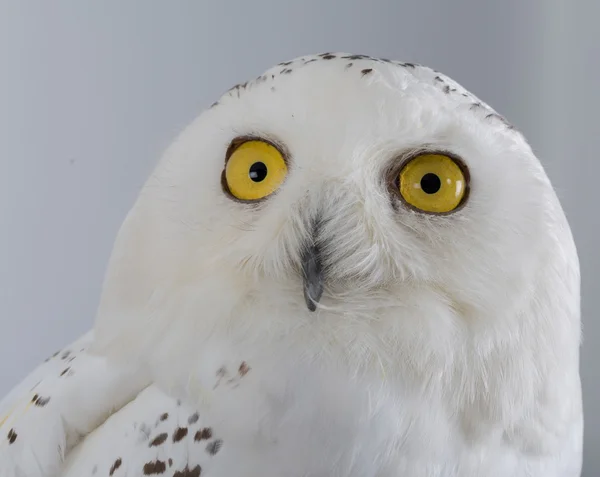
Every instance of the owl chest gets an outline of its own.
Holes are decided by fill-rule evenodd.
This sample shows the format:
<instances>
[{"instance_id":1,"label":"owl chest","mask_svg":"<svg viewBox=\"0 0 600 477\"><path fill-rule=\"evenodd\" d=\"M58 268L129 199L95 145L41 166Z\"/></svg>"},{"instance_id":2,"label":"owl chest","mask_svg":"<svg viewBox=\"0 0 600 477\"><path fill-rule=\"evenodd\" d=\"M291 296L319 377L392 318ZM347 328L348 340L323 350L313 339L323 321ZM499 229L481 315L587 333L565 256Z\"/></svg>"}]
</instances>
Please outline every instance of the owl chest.
<instances>
[{"instance_id":1,"label":"owl chest","mask_svg":"<svg viewBox=\"0 0 600 477\"><path fill-rule=\"evenodd\" d=\"M279 471L287 471L287 460L297 466L307 465L306 471L314 475L330 475L332 465L344 469L341 475L385 475L382 469L397 458L410 462L443 460L457 430L439 396L424 401L416 391L399 385L393 386L383 381L380 372L358 378L341 367L328 367L309 361L280 359L276 360L255 356L237 359L230 365L215 369L215 382L209 399L205 401L211 420L227 441L243 448L251 447L255 453L268 461L283 466ZM381 455L389 456L383 462Z\"/></svg>"}]
</instances>

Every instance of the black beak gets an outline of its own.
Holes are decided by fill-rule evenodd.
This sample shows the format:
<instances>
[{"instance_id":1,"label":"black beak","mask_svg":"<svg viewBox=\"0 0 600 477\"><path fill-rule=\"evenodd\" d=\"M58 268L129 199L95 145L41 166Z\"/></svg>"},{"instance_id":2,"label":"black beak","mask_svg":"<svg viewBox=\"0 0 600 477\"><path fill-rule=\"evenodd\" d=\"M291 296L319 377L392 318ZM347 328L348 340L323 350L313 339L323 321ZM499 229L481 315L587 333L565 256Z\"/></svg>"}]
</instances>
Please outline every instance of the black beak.
<instances>
[{"instance_id":1,"label":"black beak","mask_svg":"<svg viewBox=\"0 0 600 477\"><path fill-rule=\"evenodd\" d=\"M313 243L307 245L302 256L303 286L304 296L308 309L313 313L322 296L323 292L324 280L321 259L320 249L313 239Z\"/></svg>"}]
</instances>

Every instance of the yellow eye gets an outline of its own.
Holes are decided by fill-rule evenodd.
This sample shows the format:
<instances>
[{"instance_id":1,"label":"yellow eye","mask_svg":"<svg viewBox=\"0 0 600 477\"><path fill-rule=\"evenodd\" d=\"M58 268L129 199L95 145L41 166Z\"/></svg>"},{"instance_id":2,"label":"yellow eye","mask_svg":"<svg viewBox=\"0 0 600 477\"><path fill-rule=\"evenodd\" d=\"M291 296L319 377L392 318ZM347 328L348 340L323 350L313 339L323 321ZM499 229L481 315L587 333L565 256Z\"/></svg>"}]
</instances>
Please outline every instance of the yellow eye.
<instances>
[{"instance_id":1,"label":"yellow eye","mask_svg":"<svg viewBox=\"0 0 600 477\"><path fill-rule=\"evenodd\" d=\"M267 197L279 188L287 174L287 165L281 152L271 144L260 140L250 140L243 143L232 152L226 164L224 178L225 185L231 195L239 200L248 201L254 201Z\"/></svg>"},{"instance_id":2,"label":"yellow eye","mask_svg":"<svg viewBox=\"0 0 600 477\"><path fill-rule=\"evenodd\" d=\"M459 206L465 196L467 184L467 180L461 168L454 160L447 156L438 154L423 154L412 159L404 166L399 175L399 187L402 198L411 206L422 211L432 213L444 213L451 212Z\"/></svg>"}]
</instances>

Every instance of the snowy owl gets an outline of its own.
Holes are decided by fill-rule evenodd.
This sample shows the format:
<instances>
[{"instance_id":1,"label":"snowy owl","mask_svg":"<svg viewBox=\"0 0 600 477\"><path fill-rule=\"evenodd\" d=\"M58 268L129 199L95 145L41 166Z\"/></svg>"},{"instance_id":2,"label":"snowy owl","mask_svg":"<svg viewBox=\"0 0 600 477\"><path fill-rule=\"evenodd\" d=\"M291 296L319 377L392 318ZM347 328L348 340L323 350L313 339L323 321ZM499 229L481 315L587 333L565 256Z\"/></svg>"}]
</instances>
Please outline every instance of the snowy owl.
<instances>
[{"instance_id":1,"label":"snowy owl","mask_svg":"<svg viewBox=\"0 0 600 477\"><path fill-rule=\"evenodd\" d=\"M255 79L233 87L182 132L152 173L120 230L111 256L93 331L49 358L0 403L0 477L238 477L573 477L580 476L583 422L579 371L580 317L578 258L568 223L546 174L523 136L493 109L446 76L427 67L361 55L326 53L280 63Z\"/></svg>"}]
</instances>

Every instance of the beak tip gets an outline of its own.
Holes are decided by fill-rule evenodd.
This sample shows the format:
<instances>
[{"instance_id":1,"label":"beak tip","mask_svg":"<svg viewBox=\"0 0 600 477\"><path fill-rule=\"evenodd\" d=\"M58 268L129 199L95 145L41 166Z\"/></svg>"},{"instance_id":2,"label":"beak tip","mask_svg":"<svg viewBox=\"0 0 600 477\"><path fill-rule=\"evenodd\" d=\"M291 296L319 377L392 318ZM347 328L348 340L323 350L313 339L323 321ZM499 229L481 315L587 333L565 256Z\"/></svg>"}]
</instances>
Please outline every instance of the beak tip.
<instances>
[{"instance_id":1,"label":"beak tip","mask_svg":"<svg viewBox=\"0 0 600 477\"><path fill-rule=\"evenodd\" d=\"M305 289L304 298L305 296L305 302L307 307L310 312L315 312L316 310L319 299L313 299L313 298L309 292L309 291Z\"/></svg>"}]
</instances>

